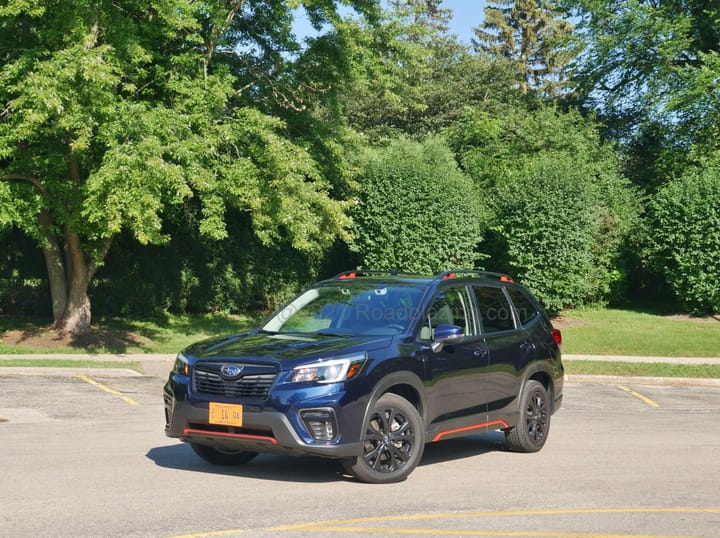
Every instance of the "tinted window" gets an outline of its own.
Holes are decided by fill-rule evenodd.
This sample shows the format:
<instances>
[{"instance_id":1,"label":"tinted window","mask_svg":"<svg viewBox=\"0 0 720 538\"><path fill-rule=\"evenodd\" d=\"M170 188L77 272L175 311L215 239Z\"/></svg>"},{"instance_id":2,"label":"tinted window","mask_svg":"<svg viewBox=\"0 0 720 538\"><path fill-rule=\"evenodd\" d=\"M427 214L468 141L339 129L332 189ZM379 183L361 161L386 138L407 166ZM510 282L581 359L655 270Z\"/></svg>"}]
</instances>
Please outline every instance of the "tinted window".
<instances>
[{"instance_id":1,"label":"tinted window","mask_svg":"<svg viewBox=\"0 0 720 538\"><path fill-rule=\"evenodd\" d=\"M491 333L515 329L514 321L511 308L502 288L496 287L473 286L484 333Z\"/></svg>"},{"instance_id":2,"label":"tinted window","mask_svg":"<svg viewBox=\"0 0 720 538\"><path fill-rule=\"evenodd\" d=\"M433 331L438 325L443 324L461 326L464 330L464 334L469 335L473 333L473 324L469 306L468 297L464 286L445 288L435 298L430 308L424 318L424 322L421 331L420 338L426 340L431 340L433 337Z\"/></svg>"},{"instance_id":3,"label":"tinted window","mask_svg":"<svg viewBox=\"0 0 720 538\"><path fill-rule=\"evenodd\" d=\"M405 331L416 310L422 290L418 288L396 284L361 282L348 282L309 289L287 305L265 324L263 329L270 332L364 335L394 335Z\"/></svg>"},{"instance_id":4,"label":"tinted window","mask_svg":"<svg viewBox=\"0 0 720 538\"><path fill-rule=\"evenodd\" d=\"M513 302L521 325L525 325L537 317L538 313L537 309L525 294L520 289L514 288L509 288L508 291Z\"/></svg>"}]
</instances>

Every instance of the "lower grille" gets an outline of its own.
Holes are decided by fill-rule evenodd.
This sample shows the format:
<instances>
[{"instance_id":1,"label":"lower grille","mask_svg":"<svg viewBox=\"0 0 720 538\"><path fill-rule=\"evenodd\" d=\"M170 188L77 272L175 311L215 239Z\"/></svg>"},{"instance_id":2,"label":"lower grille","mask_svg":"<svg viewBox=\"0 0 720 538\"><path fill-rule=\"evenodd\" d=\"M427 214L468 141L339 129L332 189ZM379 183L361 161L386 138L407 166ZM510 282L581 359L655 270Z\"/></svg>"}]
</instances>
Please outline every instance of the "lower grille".
<instances>
[{"instance_id":1,"label":"lower grille","mask_svg":"<svg viewBox=\"0 0 720 538\"><path fill-rule=\"evenodd\" d=\"M210 366L196 365L193 371L193 388L195 392L230 397L242 397L266 399L277 374L276 372L268 373L252 373L233 379L225 379L218 372L212 371Z\"/></svg>"}]
</instances>

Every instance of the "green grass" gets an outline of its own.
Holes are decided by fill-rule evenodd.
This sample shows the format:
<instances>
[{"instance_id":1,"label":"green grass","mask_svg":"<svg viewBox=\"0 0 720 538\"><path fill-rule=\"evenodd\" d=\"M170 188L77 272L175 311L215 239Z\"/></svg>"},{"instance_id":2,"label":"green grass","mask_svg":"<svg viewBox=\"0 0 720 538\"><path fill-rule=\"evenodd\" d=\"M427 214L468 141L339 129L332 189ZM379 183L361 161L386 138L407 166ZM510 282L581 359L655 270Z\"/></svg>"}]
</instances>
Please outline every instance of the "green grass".
<instances>
[{"instance_id":1,"label":"green grass","mask_svg":"<svg viewBox=\"0 0 720 538\"><path fill-rule=\"evenodd\" d=\"M691 318L655 312L598 308L563 312L563 316L569 325L562 328L563 342L563 353L570 354L615 355L676 357L720 357L720 318Z\"/></svg>"},{"instance_id":2,"label":"green grass","mask_svg":"<svg viewBox=\"0 0 720 538\"><path fill-rule=\"evenodd\" d=\"M564 360L566 374L630 376L659 377L716 378L720 378L720 365L698 365L651 363L635 363L610 361Z\"/></svg>"},{"instance_id":3,"label":"green grass","mask_svg":"<svg viewBox=\"0 0 720 538\"><path fill-rule=\"evenodd\" d=\"M99 328L93 330L91 334L61 338L48 329L48 321L30 318L0 318L0 334L10 331L22 333L20 340L15 346L0 341L0 354L97 353L175 353L190 344L206 338L243 332L258 325L263 315L228 315L168 316L161 319L139 320L129 320L113 318L101 319L94 322Z\"/></svg>"},{"instance_id":4,"label":"green grass","mask_svg":"<svg viewBox=\"0 0 720 538\"><path fill-rule=\"evenodd\" d=\"M125 368L137 371L141 371L140 363L133 361L103 361L81 360L49 359L7 359L5 360L0 360L0 367L44 367L67 368Z\"/></svg>"}]
</instances>

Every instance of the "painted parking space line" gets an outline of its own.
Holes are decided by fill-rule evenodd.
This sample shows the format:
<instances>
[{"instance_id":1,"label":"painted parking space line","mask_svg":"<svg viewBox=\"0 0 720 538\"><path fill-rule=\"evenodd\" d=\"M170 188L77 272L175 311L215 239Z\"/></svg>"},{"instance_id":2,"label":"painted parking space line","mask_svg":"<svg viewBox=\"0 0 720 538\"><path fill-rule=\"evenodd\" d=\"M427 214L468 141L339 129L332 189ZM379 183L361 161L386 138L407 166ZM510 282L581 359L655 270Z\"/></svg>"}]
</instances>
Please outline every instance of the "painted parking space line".
<instances>
[{"instance_id":1,"label":"painted parking space line","mask_svg":"<svg viewBox=\"0 0 720 538\"><path fill-rule=\"evenodd\" d=\"M96 387L97 388L105 392L113 395L118 397L130 405L139 406L140 404L131 398L126 396L122 393L105 385L94 380L84 374L77 374L76 377L81 380Z\"/></svg>"},{"instance_id":2,"label":"painted parking space line","mask_svg":"<svg viewBox=\"0 0 720 538\"><path fill-rule=\"evenodd\" d=\"M682 514L686 515L720 514L720 508L649 508L554 509L536 510L514 510L490 512L464 512L432 513L356 518L277 526L259 529L255 529L255 533L289 533L300 532L303 536L309 533L331 533L335 536L359 534L374 534L386 536L426 535L433 536L533 537L538 538L703 538L696 535L666 534L631 534L627 533L515 530L511 531L471 528L451 529L447 528L395 527L382 524L395 522L418 523L425 521L472 519L486 520L528 516L571 516L594 515L649 514L665 515ZM170 538L207 538L219 536L239 535L254 531L247 529L236 528L177 535Z\"/></svg>"},{"instance_id":3,"label":"painted parking space line","mask_svg":"<svg viewBox=\"0 0 720 538\"><path fill-rule=\"evenodd\" d=\"M447 528L399 527L384 525L395 522L416 523L447 520L475 519L483 520L524 517L557 516L615 515L630 514L670 515L679 514L689 515L720 514L720 507L698 508L647 507L643 508L550 509L431 513L353 518L341 520L318 521L309 523L276 526L259 529L243 529L239 528L200 532L173 536L168 538L208 538L220 536L239 535L254 532L258 534L279 533L286 535L298 532L304 536L308 533L331 533L335 536L359 534L376 534L390 537L412 535L451 536L517 537L550 538L703 538L697 535L665 534L631 534L627 533L515 530L511 531L471 528L451 529Z\"/></svg>"},{"instance_id":4,"label":"painted parking space line","mask_svg":"<svg viewBox=\"0 0 720 538\"><path fill-rule=\"evenodd\" d=\"M381 523L400 522L416 522L437 520L480 519L531 516L558 516L632 514L720 514L720 508L602 508L598 509L558 509L536 510L517 510L490 512L459 512L359 518L274 527L263 529L264 531L299 532L328 532L338 536L344 534L377 534L387 536L416 535L449 536L521 537L560 538L701 538L696 536L672 534L637 534L598 532L528 531L510 531L483 529L447 529L413 527L411 528L386 526Z\"/></svg>"},{"instance_id":5,"label":"painted parking space line","mask_svg":"<svg viewBox=\"0 0 720 538\"><path fill-rule=\"evenodd\" d=\"M658 408L661 406L649 398L625 386L619 385L618 388L626 392L639 399L647 404L652 407Z\"/></svg>"},{"instance_id":6,"label":"painted parking space line","mask_svg":"<svg viewBox=\"0 0 720 538\"><path fill-rule=\"evenodd\" d=\"M365 527L313 527L307 530L318 532L378 534L386 536L401 535L455 536L474 536L490 538L501 537L534 538L703 538L703 537L683 535L615 534L603 532L597 533L573 532L514 531L473 530L461 529L434 529Z\"/></svg>"}]
</instances>

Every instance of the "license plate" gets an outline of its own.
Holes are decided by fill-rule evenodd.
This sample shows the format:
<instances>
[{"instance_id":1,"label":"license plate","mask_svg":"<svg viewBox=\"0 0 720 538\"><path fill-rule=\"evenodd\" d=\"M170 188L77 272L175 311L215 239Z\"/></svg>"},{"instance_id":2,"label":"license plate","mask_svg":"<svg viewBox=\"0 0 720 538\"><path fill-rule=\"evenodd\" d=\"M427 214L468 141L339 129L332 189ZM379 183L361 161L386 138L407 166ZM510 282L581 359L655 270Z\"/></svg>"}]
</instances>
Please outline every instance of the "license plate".
<instances>
[{"instance_id":1,"label":"license plate","mask_svg":"<svg viewBox=\"0 0 720 538\"><path fill-rule=\"evenodd\" d=\"M242 427L242 415L243 409L242 405L234 404L229 404L210 402L209 405L209 424Z\"/></svg>"}]
</instances>

